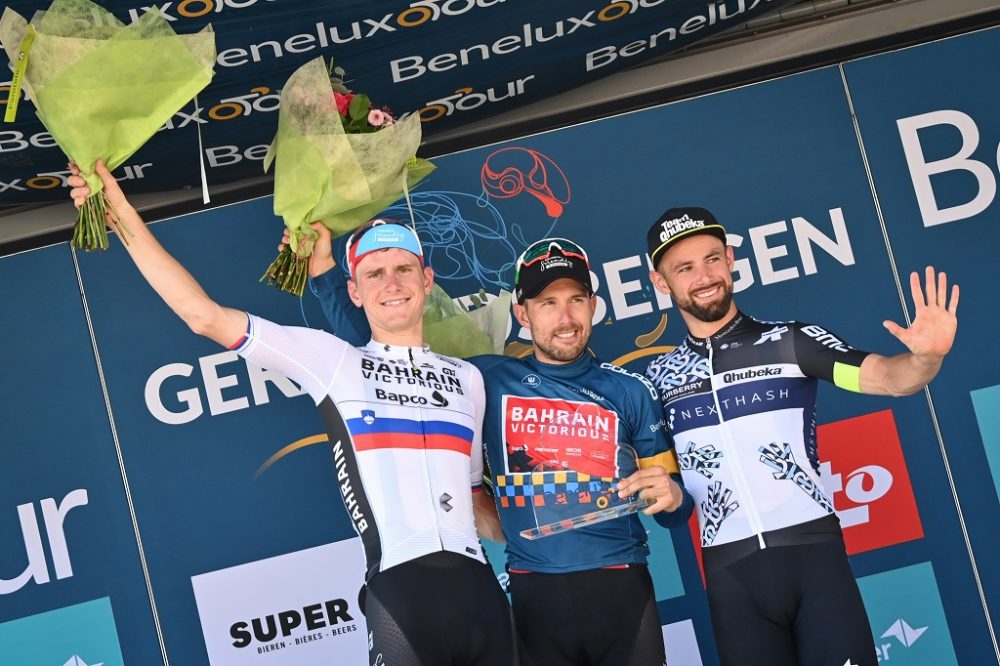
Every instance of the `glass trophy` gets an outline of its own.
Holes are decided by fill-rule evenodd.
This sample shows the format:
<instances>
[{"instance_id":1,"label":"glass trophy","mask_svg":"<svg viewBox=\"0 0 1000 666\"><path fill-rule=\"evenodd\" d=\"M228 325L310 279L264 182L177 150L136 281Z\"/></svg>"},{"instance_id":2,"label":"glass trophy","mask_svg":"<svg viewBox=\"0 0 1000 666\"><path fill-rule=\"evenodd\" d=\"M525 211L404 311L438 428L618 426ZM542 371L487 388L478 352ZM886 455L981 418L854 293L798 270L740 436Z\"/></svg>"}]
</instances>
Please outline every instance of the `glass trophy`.
<instances>
[{"instance_id":1,"label":"glass trophy","mask_svg":"<svg viewBox=\"0 0 1000 666\"><path fill-rule=\"evenodd\" d=\"M522 537L533 540L592 525L638 512L653 504L652 500L639 498L637 493L621 499L618 494L618 482L639 470L637 454L628 444L612 444L557 461L536 458L527 479L523 480L524 486L530 484L533 493L525 499L530 501L535 516L535 526L520 532ZM536 451L544 451L547 447L540 441Z\"/></svg>"}]
</instances>

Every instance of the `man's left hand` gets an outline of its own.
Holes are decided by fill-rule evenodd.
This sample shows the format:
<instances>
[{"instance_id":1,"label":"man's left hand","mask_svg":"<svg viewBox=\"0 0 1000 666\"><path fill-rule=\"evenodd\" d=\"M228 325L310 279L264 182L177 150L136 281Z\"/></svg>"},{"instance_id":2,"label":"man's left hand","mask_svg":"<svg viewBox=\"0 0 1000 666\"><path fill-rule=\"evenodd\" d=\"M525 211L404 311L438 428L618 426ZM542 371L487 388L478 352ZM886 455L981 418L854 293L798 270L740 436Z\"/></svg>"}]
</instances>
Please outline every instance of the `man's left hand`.
<instances>
[{"instance_id":1,"label":"man's left hand","mask_svg":"<svg viewBox=\"0 0 1000 666\"><path fill-rule=\"evenodd\" d=\"M939 359L950 351L957 329L957 308L959 297L958 285L952 285L949 303L948 284L946 275L943 271L935 275L934 267L928 266L925 271L926 290L921 288L920 276L915 272L910 275L911 292L915 307L915 317L907 329L889 320L882 323L888 331L902 342L914 355Z\"/></svg>"},{"instance_id":2,"label":"man's left hand","mask_svg":"<svg viewBox=\"0 0 1000 666\"><path fill-rule=\"evenodd\" d=\"M653 504L642 512L648 516L663 511L672 512L680 506L683 500L683 494L678 484L674 481L663 467L655 465L640 470L621 481L618 486L619 490L619 496L622 500L630 494L638 493L640 498L653 500Z\"/></svg>"}]
</instances>

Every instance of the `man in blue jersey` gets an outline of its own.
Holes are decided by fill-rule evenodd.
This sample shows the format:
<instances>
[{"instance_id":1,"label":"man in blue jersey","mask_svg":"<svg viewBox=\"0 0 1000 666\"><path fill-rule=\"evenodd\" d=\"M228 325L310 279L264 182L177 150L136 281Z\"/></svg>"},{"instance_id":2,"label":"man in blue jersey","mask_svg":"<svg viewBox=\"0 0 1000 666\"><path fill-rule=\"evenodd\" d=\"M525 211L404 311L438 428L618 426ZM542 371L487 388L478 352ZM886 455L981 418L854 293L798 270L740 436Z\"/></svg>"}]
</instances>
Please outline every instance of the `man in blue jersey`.
<instances>
[{"instance_id":1,"label":"man in blue jersey","mask_svg":"<svg viewBox=\"0 0 1000 666\"><path fill-rule=\"evenodd\" d=\"M482 371L487 397L484 436L486 456L507 547L511 597L524 663L548 666L644 666L664 663L662 635L652 585L646 566L648 549L645 530L636 514L534 540L525 539L520 533L537 525L535 506L544 499L546 483L560 484L560 491L582 502L589 478L614 476L634 450L640 469L620 483L620 495L634 494L653 503L644 511L665 527L684 524L693 508L690 496L683 489L654 388L643 378L595 358L587 348L596 305L587 256L579 246L565 239L544 239L529 246L517 261L515 317L532 334L533 354L525 359L492 355L469 359ZM337 334L359 342L367 333L344 299L349 293L349 274L335 267L327 235L319 228L319 257L310 269L315 289ZM346 256L353 243L347 240Z\"/></svg>"},{"instance_id":2,"label":"man in blue jersey","mask_svg":"<svg viewBox=\"0 0 1000 666\"><path fill-rule=\"evenodd\" d=\"M917 313L909 329L888 321L883 325L910 350L890 357L855 350L826 328L794 321L760 322L738 310L732 296L734 256L723 227L704 208L674 208L665 212L647 231L647 244L655 289L674 298L689 332L678 348L651 361L645 374L659 390L667 423L675 441L683 477L697 504L709 607L723 666L770 664L813 666L875 666L878 661L865 609L849 565L840 526L831 499L818 474L815 410L817 380L822 379L847 390L878 395L907 396L923 388L937 373L955 338L958 286L953 287L949 306L946 275L927 267L925 291L916 272L909 279Z\"/></svg>"},{"instance_id":3,"label":"man in blue jersey","mask_svg":"<svg viewBox=\"0 0 1000 666\"><path fill-rule=\"evenodd\" d=\"M349 296L363 311L373 334L367 345L357 348L323 331L285 326L215 303L185 268L162 248L126 199L113 176L98 161L97 168L111 207L130 231L125 247L142 274L167 304L193 331L235 350L246 359L297 381L316 403L331 441L338 486L349 516L365 550L367 567L364 609L369 635L369 663L396 666L462 665L467 666L509 666L518 662L509 606L484 558L473 515L484 528L494 505L479 489L482 479L481 425L485 409L480 371L463 361L433 354L422 345L422 305L432 286L433 273L424 266L418 238L406 227L371 225L358 234L349 260L354 275ZM71 197L79 207L91 192L74 166Z\"/></svg>"}]
</instances>

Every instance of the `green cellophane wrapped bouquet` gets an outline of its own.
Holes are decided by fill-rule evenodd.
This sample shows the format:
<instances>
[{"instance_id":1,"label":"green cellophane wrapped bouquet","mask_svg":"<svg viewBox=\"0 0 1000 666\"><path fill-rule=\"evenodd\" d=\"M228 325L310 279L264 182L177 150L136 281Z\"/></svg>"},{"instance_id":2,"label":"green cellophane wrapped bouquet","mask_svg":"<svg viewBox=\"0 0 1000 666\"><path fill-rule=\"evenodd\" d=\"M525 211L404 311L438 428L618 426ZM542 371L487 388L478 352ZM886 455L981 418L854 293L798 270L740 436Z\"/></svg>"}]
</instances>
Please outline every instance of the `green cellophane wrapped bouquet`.
<instances>
[{"instance_id":1,"label":"green cellophane wrapped bouquet","mask_svg":"<svg viewBox=\"0 0 1000 666\"><path fill-rule=\"evenodd\" d=\"M293 73L282 90L278 129L264 164L265 171L274 163L274 212L283 218L292 239L260 279L301 297L307 280L307 267L315 236L308 224L319 220L337 236L355 229L391 204L432 171L434 167L429 161L414 157L421 140L420 118L415 113L397 122L387 110L373 107L367 95L352 93L343 85L341 69L329 71L321 57L307 63Z\"/></svg>"},{"instance_id":2,"label":"green cellophane wrapped bouquet","mask_svg":"<svg viewBox=\"0 0 1000 666\"><path fill-rule=\"evenodd\" d=\"M474 309L466 310L454 302L441 287L435 284L425 303L423 321L424 340L435 353L462 358L483 354L503 354L506 339L508 319L511 303L511 293L504 291L488 302L484 294L474 297Z\"/></svg>"},{"instance_id":3,"label":"green cellophane wrapped bouquet","mask_svg":"<svg viewBox=\"0 0 1000 666\"><path fill-rule=\"evenodd\" d=\"M111 171L131 157L161 126L211 81L216 54L214 34L210 26L193 35L178 35L154 8L128 26L90 0L54 0L47 11L37 13L29 22L8 7L0 18L0 36L14 69L23 60L23 85L36 107L37 115L66 155L78 165L93 194L80 209L71 245L88 251L108 248L108 236L105 224L106 202L101 181L94 169L97 159L102 159Z\"/></svg>"}]
</instances>

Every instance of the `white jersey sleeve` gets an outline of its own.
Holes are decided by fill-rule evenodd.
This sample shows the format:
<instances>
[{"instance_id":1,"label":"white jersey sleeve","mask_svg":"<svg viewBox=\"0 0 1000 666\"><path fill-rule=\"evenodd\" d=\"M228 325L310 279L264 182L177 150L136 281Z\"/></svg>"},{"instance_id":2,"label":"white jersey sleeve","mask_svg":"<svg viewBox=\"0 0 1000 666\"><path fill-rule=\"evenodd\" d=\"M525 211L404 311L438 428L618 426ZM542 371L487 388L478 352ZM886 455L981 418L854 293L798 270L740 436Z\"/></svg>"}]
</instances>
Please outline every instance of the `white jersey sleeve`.
<instances>
[{"instance_id":1,"label":"white jersey sleeve","mask_svg":"<svg viewBox=\"0 0 1000 666\"><path fill-rule=\"evenodd\" d=\"M300 385L312 398L317 405L326 397L346 357L359 352L344 341L326 332L302 327L283 326L257 316L248 314L248 326L246 336L234 349L245 359L262 367L283 374Z\"/></svg>"}]
</instances>

